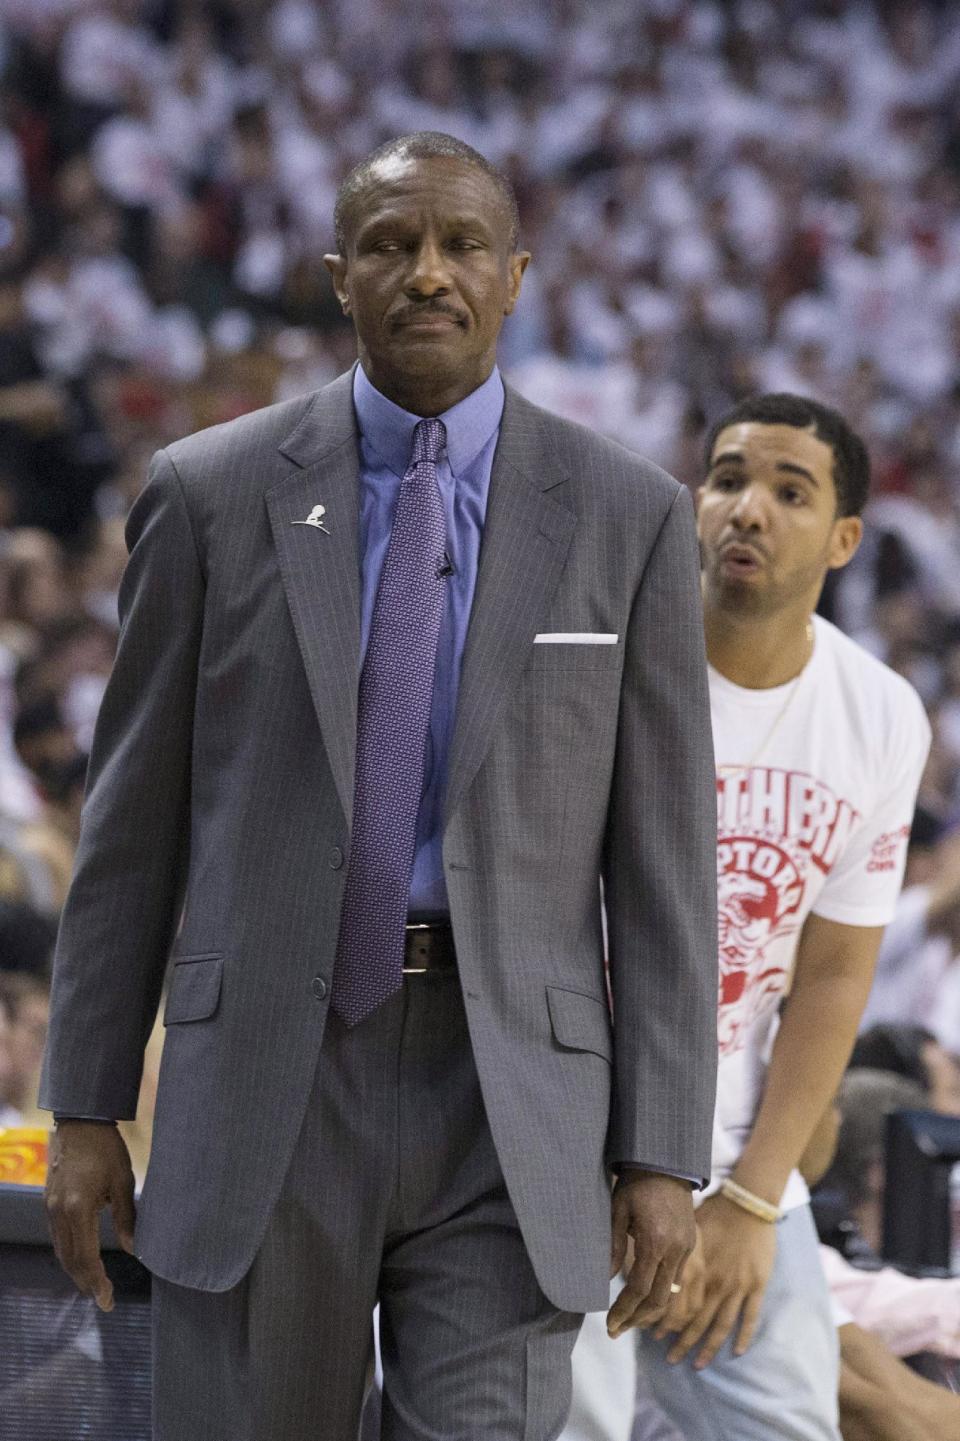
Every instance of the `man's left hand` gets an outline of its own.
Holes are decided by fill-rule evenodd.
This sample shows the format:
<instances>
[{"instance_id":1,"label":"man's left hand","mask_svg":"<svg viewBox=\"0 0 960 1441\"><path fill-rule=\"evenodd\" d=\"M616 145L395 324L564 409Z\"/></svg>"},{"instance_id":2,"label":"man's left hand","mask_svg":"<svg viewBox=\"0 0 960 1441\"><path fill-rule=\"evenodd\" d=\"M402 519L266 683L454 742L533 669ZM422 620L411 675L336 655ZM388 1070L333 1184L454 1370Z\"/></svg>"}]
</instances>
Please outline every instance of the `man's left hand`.
<instances>
[{"instance_id":1,"label":"man's left hand","mask_svg":"<svg viewBox=\"0 0 960 1441\"><path fill-rule=\"evenodd\" d=\"M609 1335L615 1338L630 1328L645 1324L650 1317L661 1314L669 1302L672 1284L679 1283L685 1262L692 1250L696 1236L691 1187L687 1181L655 1172L627 1168L619 1175L612 1198L612 1276L623 1267L629 1237L633 1239L634 1257L625 1286L608 1314L607 1327Z\"/></svg>"}]
</instances>

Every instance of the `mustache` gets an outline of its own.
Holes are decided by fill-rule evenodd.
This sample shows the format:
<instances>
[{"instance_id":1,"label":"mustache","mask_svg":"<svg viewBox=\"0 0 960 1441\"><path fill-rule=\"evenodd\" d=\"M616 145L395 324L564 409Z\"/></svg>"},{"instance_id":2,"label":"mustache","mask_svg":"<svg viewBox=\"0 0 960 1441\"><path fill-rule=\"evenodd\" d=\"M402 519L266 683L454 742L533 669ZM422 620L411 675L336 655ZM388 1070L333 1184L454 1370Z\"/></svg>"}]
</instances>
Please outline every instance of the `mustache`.
<instances>
[{"instance_id":1,"label":"mustache","mask_svg":"<svg viewBox=\"0 0 960 1441\"><path fill-rule=\"evenodd\" d=\"M400 326L410 321L433 316L445 316L459 324L463 324L464 318L462 311L441 301L430 301L406 306L393 317L392 322L395 326Z\"/></svg>"}]
</instances>

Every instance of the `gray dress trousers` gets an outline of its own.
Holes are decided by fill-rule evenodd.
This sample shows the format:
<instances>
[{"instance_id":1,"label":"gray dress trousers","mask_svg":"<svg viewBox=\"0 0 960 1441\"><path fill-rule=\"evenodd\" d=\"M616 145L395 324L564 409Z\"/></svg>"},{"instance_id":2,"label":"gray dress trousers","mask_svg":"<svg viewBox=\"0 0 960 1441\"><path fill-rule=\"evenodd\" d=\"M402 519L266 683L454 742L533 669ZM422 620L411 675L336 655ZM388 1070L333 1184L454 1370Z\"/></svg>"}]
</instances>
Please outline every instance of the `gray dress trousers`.
<instances>
[{"instance_id":1,"label":"gray dress trousers","mask_svg":"<svg viewBox=\"0 0 960 1441\"><path fill-rule=\"evenodd\" d=\"M554 1441L564 1426L570 1400L570 1357L582 1317L557 1310L542 1294L526 1252L487 1124L456 974L406 976L403 989L352 1030L330 1014L307 1116L284 1187L251 1270L239 1284L222 1293L196 1291L156 1280L154 1296L154 1441L356 1441L372 1342L371 1313L379 1298L384 1383L381 1441Z\"/></svg>"}]
</instances>

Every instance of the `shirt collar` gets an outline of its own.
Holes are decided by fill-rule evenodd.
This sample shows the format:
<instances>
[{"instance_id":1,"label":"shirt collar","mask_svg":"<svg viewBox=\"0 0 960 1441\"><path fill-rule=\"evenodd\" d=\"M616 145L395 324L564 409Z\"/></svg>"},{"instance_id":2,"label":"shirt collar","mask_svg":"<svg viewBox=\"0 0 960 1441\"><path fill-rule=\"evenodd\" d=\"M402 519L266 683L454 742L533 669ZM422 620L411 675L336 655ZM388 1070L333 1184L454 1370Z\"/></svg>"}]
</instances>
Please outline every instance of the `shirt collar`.
<instances>
[{"instance_id":1,"label":"shirt collar","mask_svg":"<svg viewBox=\"0 0 960 1441\"><path fill-rule=\"evenodd\" d=\"M496 365L485 382L439 417L446 427L448 463L455 478L473 463L499 427L504 405L504 389L499 370ZM354 374L353 397L360 434L395 474L402 477L410 461L414 429L421 418L400 408L374 387L358 363Z\"/></svg>"}]
</instances>

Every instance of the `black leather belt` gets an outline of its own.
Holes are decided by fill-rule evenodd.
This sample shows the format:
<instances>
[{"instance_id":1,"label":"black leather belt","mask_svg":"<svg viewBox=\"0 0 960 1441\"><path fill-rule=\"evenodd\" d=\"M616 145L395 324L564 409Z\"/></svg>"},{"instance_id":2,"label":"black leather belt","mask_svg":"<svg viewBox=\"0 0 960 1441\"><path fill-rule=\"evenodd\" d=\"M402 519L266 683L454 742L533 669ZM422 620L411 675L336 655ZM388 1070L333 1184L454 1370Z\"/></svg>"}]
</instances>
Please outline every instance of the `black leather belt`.
<instances>
[{"instance_id":1,"label":"black leather belt","mask_svg":"<svg viewBox=\"0 0 960 1441\"><path fill-rule=\"evenodd\" d=\"M448 921L432 922L408 922L406 927L403 975L413 975L434 972L449 972L457 969L452 928Z\"/></svg>"}]
</instances>

